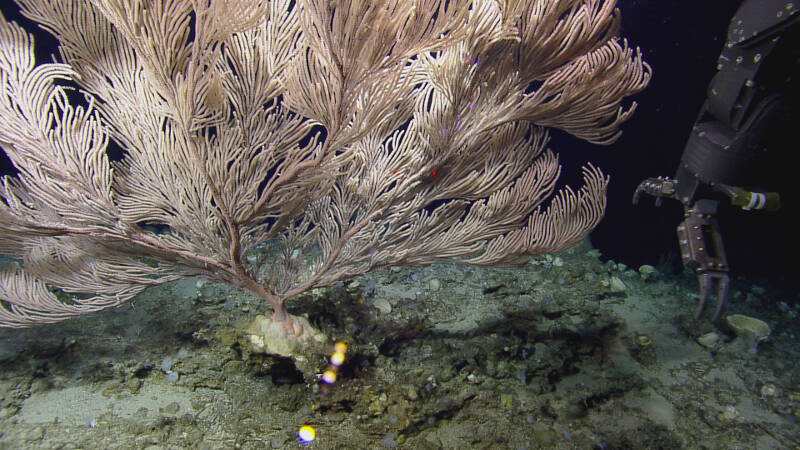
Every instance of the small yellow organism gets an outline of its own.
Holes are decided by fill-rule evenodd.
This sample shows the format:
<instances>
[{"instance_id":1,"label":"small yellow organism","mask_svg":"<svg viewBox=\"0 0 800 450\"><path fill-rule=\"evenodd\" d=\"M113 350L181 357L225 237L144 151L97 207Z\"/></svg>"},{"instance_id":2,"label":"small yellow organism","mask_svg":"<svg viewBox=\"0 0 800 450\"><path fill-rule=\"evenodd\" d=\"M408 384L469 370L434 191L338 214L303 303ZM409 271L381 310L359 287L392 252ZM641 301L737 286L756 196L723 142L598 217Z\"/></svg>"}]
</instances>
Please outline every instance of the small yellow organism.
<instances>
[{"instance_id":1,"label":"small yellow organism","mask_svg":"<svg viewBox=\"0 0 800 450\"><path fill-rule=\"evenodd\" d=\"M310 425L306 424L306 425L301 426L298 432L298 437L301 443L305 445L311 444L315 440L316 433L315 429Z\"/></svg>"},{"instance_id":2,"label":"small yellow organism","mask_svg":"<svg viewBox=\"0 0 800 450\"><path fill-rule=\"evenodd\" d=\"M335 371L333 370L327 370L323 373L322 378L322 382L328 385L332 385L335 383L337 375Z\"/></svg>"},{"instance_id":3,"label":"small yellow organism","mask_svg":"<svg viewBox=\"0 0 800 450\"><path fill-rule=\"evenodd\" d=\"M344 363L345 357L345 353L336 352L334 353L333 353L330 359L330 363L334 366L338 368L339 367Z\"/></svg>"}]
</instances>

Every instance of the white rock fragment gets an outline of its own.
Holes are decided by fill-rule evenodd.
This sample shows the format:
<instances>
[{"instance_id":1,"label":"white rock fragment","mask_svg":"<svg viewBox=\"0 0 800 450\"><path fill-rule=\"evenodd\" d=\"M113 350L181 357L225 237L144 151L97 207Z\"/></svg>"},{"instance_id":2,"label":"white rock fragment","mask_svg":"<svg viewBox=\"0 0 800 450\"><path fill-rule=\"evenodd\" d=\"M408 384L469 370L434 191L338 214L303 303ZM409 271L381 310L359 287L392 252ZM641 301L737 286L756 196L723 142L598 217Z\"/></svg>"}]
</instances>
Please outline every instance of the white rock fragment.
<instances>
[{"instance_id":1,"label":"white rock fragment","mask_svg":"<svg viewBox=\"0 0 800 450\"><path fill-rule=\"evenodd\" d=\"M718 334L714 332L710 332L699 337L698 336L697 342L704 347L711 349L717 346L720 338Z\"/></svg>"},{"instance_id":2,"label":"white rock fragment","mask_svg":"<svg viewBox=\"0 0 800 450\"><path fill-rule=\"evenodd\" d=\"M609 286L611 293L621 293L626 291L627 287L625 283L619 278L615 276L610 277Z\"/></svg>"},{"instance_id":3,"label":"white rock fragment","mask_svg":"<svg viewBox=\"0 0 800 450\"><path fill-rule=\"evenodd\" d=\"M377 309L383 314L387 314L391 313L392 309L391 303L386 299L382 298L378 298L373 301L373 306Z\"/></svg>"}]
</instances>

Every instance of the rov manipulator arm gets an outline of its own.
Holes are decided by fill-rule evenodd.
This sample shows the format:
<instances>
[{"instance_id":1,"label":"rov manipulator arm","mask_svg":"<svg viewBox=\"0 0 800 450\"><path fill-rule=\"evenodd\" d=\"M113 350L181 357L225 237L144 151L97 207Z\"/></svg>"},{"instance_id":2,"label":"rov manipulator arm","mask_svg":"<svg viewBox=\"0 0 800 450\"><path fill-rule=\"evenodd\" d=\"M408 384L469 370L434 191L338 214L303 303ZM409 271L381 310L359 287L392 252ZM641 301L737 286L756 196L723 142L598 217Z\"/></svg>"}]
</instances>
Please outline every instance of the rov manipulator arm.
<instances>
[{"instance_id":1,"label":"rov manipulator arm","mask_svg":"<svg viewBox=\"0 0 800 450\"><path fill-rule=\"evenodd\" d=\"M745 187L751 182L749 170L767 149L764 142L770 124L789 109L793 92L800 80L800 6L784 0L744 0L729 25L726 42L718 60L718 71L708 86L707 96L689 136L674 178L664 177L648 178L640 183L633 196L633 203L637 204L642 192L654 196L657 207L664 197L680 201L684 207L684 220L676 227L683 264L697 273L701 296L694 316L699 319L716 282L718 300L711 320L718 320L727 302L729 279L729 268L717 218L720 197L743 210L776 210L781 206L778 193L752 191ZM770 147L770 152L783 150Z\"/></svg>"}]
</instances>

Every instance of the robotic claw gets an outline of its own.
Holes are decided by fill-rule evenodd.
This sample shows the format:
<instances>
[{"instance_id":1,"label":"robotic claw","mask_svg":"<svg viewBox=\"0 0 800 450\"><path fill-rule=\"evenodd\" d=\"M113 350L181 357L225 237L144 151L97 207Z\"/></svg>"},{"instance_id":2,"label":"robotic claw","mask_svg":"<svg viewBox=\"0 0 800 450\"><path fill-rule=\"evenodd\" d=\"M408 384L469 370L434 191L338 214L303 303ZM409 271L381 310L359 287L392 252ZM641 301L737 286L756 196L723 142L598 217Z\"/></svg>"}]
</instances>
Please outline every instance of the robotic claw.
<instances>
[{"instance_id":1,"label":"robotic claw","mask_svg":"<svg viewBox=\"0 0 800 450\"><path fill-rule=\"evenodd\" d=\"M762 209L772 211L781 207L778 193L752 191L745 188L751 167L767 149L764 142L771 125L789 109L797 98L800 54L800 3L787 0L744 0L730 24L726 43L718 60L718 71L708 87L708 95L690 134L674 178L664 177L648 178L640 183L633 196L633 203L637 205L642 193L654 196L656 206L660 206L662 197L676 199L684 205L685 219L677 228L683 265L697 272L701 297L694 317L700 318L716 283L718 300L711 320L719 319L727 301L729 282L729 268L717 218L718 201L712 197L728 198L731 204L746 210Z\"/></svg>"}]
</instances>

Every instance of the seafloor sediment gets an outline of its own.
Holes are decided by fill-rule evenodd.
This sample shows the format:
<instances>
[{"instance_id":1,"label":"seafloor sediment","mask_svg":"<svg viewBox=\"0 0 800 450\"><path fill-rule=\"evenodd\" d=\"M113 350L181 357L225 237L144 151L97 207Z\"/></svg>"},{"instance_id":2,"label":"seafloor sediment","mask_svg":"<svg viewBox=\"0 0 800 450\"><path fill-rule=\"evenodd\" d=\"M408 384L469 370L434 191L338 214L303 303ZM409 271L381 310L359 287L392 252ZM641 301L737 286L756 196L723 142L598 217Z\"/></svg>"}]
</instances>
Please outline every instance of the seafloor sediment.
<instances>
[{"instance_id":1,"label":"seafloor sediment","mask_svg":"<svg viewBox=\"0 0 800 450\"><path fill-rule=\"evenodd\" d=\"M128 306L62 323L23 330L0 330L0 448L165 449L298 448L297 429L307 423L317 430L313 448L326 449L496 449L793 448L800 445L800 332L795 298L785 297L767 285L734 280L728 314L743 314L766 321L772 334L764 342L737 335L725 325L691 319L697 298L695 277L686 273L671 275L668 268L643 273L600 258L598 253L583 247L556 256L538 257L522 268L477 268L446 263L424 268L396 267L371 273L349 283L315 292L293 303L289 311L303 315L330 336L349 342L348 358L332 390L305 381L288 360L246 354L235 340L236 324L263 311L264 303L242 292L192 279L150 290Z\"/></svg>"}]
</instances>

